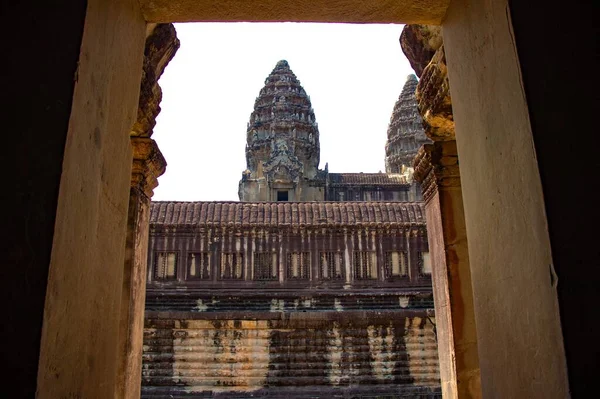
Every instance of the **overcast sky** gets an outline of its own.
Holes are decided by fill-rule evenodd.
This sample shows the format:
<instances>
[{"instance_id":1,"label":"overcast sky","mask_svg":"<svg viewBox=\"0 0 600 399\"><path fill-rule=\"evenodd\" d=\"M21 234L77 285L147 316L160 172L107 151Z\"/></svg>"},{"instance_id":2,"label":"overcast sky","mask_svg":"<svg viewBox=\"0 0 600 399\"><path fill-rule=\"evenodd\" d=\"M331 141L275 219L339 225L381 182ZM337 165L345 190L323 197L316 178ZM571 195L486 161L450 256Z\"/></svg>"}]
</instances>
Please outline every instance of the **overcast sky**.
<instances>
[{"instance_id":1,"label":"overcast sky","mask_svg":"<svg viewBox=\"0 0 600 399\"><path fill-rule=\"evenodd\" d=\"M181 46L159 81L163 91L161 109L153 135L168 163L166 172L159 180L159 186L155 190L154 200L238 200L238 183L245 168L245 147L246 129L255 100L267 77L280 59L285 59L310 97L319 128L321 147L321 169L328 162L330 172L373 172L384 171L386 131L393 108L408 74L413 73L398 44L402 25L375 25L264 23L175 24Z\"/></svg>"}]
</instances>

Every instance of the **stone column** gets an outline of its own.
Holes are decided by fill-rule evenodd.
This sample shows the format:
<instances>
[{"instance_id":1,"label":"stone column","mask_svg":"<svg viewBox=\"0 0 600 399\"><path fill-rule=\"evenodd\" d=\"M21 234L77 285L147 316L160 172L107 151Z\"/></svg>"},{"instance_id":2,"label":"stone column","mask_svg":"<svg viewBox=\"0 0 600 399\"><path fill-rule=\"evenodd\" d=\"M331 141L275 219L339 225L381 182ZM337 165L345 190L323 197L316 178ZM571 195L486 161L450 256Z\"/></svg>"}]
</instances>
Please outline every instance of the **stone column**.
<instances>
[{"instance_id":1,"label":"stone column","mask_svg":"<svg viewBox=\"0 0 600 399\"><path fill-rule=\"evenodd\" d=\"M467 237L453 115L444 49L439 28L420 25L407 25L401 37L402 48L420 77L416 92L417 103L426 135L432 140L434 144L425 144L416 156L414 177L421 184L425 204L429 246L432 263L432 275L442 390L444 398L481 398L480 370Z\"/></svg>"},{"instance_id":2,"label":"stone column","mask_svg":"<svg viewBox=\"0 0 600 399\"><path fill-rule=\"evenodd\" d=\"M140 398L143 331L148 250L149 220L150 204L154 189L157 185L157 178L165 172L166 163L154 140L143 137L132 137L133 159L127 227L126 252L123 279L119 336L119 353L124 354L119 365L115 394L115 398Z\"/></svg>"},{"instance_id":3,"label":"stone column","mask_svg":"<svg viewBox=\"0 0 600 399\"><path fill-rule=\"evenodd\" d=\"M457 154L455 141L445 141L424 145L419 152L415 161L415 176L422 184L425 204L428 233L429 249L433 267L432 274L440 366L440 374L444 398L476 398L481 397L476 329L474 315L469 259Z\"/></svg>"},{"instance_id":4,"label":"stone column","mask_svg":"<svg viewBox=\"0 0 600 399\"><path fill-rule=\"evenodd\" d=\"M166 162L157 146L156 142L150 138L159 113L162 94L158 81L168 63L173 57L179 47L179 43L173 24L148 24L143 67L138 106L137 118L130 131L133 158L127 226L125 263L124 263L119 332L119 360L117 380L114 392L115 398L140 398L145 296L147 273L147 257L149 234L149 218L150 204L154 188L158 185L157 178L165 172Z\"/></svg>"}]
</instances>

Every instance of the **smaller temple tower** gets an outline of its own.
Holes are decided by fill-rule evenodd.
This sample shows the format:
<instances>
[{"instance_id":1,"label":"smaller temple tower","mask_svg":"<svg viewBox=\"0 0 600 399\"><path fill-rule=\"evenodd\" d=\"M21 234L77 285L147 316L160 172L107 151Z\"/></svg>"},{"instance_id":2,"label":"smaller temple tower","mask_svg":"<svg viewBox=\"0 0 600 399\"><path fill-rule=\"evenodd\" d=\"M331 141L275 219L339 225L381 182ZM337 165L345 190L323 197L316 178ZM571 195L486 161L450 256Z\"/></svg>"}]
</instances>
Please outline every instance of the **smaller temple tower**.
<instances>
[{"instance_id":1,"label":"smaller temple tower","mask_svg":"<svg viewBox=\"0 0 600 399\"><path fill-rule=\"evenodd\" d=\"M413 161L420 147L424 144L431 143L431 141L425 134L422 124L422 120L418 108L415 94L418 82L417 77L413 74L409 74L407 78L406 82L398 99L394 106L387 132L387 141L385 147L386 154L385 161L386 173L391 174L401 174L412 185L407 193L409 201L422 200L421 188L417 182L413 180Z\"/></svg>"},{"instance_id":2,"label":"smaller temple tower","mask_svg":"<svg viewBox=\"0 0 600 399\"><path fill-rule=\"evenodd\" d=\"M387 142L385 148L386 153L385 164L387 173L400 173L404 174L409 173L412 175L412 163L420 147L424 144L432 142L426 136L422 124L422 120L417 107L417 103L415 94L418 82L416 75L412 74L407 77L406 82L398 99L394 107L390 120L387 133Z\"/></svg>"},{"instance_id":3,"label":"smaller temple tower","mask_svg":"<svg viewBox=\"0 0 600 399\"><path fill-rule=\"evenodd\" d=\"M285 60L280 60L266 80L256 100L247 128L247 137L246 152L247 168L243 173L239 186L239 197L241 201L304 201L323 200L324 194L323 174L318 170L319 160L319 131L309 97Z\"/></svg>"}]
</instances>

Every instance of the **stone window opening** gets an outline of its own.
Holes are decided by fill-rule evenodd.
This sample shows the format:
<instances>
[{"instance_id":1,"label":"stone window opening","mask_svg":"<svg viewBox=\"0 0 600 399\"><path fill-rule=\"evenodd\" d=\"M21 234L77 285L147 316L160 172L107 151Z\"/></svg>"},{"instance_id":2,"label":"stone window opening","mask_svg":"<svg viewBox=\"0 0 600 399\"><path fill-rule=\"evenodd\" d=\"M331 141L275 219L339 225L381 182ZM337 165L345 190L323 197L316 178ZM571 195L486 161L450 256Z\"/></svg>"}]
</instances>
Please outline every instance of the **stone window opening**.
<instances>
[{"instance_id":1,"label":"stone window opening","mask_svg":"<svg viewBox=\"0 0 600 399\"><path fill-rule=\"evenodd\" d=\"M219 273L219 278L223 280L241 280L243 277L243 253L223 253L221 256L220 268Z\"/></svg>"},{"instance_id":2,"label":"stone window opening","mask_svg":"<svg viewBox=\"0 0 600 399\"><path fill-rule=\"evenodd\" d=\"M288 253L287 266L287 278L295 280L308 280L310 277L310 252L292 252Z\"/></svg>"},{"instance_id":3,"label":"stone window opening","mask_svg":"<svg viewBox=\"0 0 600 399\"><path fill-rule=\"evenodd\" d=\"M193 253L189 254L188 259L188 270L187 279L199 279L203 280L210 279L210 275L209 252L202 252L200 253Z\"/></svg>"},{"instance_id":4,"label":"stone window opening","mask_svg":"<svg viewBox=\"0 0 600 399\"><path fill-rule=\"evenodd\" d=\"M177 252L156 252L155 257L155 261L154 276L156 280L175 280L177 275Z\"/></svg>"},{"instance_id":5,"label":"stone window opening","mask_svg":"<svg viewBox=\"0 0 600 399\"><path fill-rule=\"evenodd\" d=\"M408 277L408 253L405 251L390 251L385 253L385 268L386 278L401 277Z\"/></svg>"},{"instance_id":6,"label":"stone window opening","mask_svg":"<svg viewBox=\"0 0 600 399\"><path fill-rule=\"evenodd\" d=\"M378 275L377 270L376 254L372 251L356 251L354 254L354 275L357 280L377 279Z\"/></svg>"},{"instance_id":7,"label":"stone window opening","mask_svg":"<svg viewBox=\"0 0 600 399\"><path fill-rule=\"evenodd\" d=\"M424 277L430 277L432 272L430 253L427 251L419 251L417 254L417 261L419 276Z\"/></svg>"},{"instance_id":8,"label":"stone window opening","mask_svg":"<svg viewBox=\"0 0 600 399\"><path fill-rule=\"evenodd\" d=\"M343 279L344 260L342 252L320 252L320 278L325 279Z\"/></svg>"},{"instance_id":9,"label":"stone window opening","mask_svg":"<svg viewBox=\"0 0 600 399\"><path fill-rule=\"evenodd\" d=\"M284 202L289 201L289 192L286 190L281 190L277 191L277 201L280 202Z\"/></svg>"},{"instance_id":10,"label":"stone window opening","mask_svg":"<svg viewBox=\"0 0 600 399\"><path fill-rule=\"evenodd\" d=\"M276 256L275 252L259 252L254 254L254 272L253 276L254 280L277 280L278 278Z\"/></svg>"}]
</instances>

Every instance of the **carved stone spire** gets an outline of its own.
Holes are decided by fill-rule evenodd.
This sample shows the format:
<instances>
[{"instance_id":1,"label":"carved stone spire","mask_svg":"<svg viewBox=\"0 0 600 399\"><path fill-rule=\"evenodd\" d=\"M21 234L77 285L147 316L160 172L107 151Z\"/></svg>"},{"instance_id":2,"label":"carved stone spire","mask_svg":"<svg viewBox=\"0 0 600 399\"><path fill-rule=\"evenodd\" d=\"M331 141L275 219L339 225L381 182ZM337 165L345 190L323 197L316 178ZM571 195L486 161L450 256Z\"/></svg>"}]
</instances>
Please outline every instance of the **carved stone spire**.
<instances>
[{"instance_id":1,"label":"carved stone spire","mask_svg":"<svg viewBox=\"0 0 600 399\"><path fill-rule=\"evenodd\" d=\"M394 107L388 128L387 135L385 164L387 173L402 173L404 167L412 167L414 158L422 144L431 142L426 136L422 124L422 120L417 105L415 94L418 82L416 76L412 74L409 75L400 95Z\"/></svg>"},{"instance_id":2,"label":"carved stone spire","mask_svg":"<svg viewBox=\"0 0 600 399\"><path fill-rule=\"evenodd\" d=\"M297 181L300 176L312 180L317 174L320 153L319 146L319 132L309 97L290 68L287 61L281 59L266 79L265 84L255 101L254 110L251 115L247 130L247 144L246 148L247 170L244 174L245 178L255 179L265 177L272 181L275 176L266 176L270 174L288 173L290 181Z\"/></svg>"}]
</instances>

